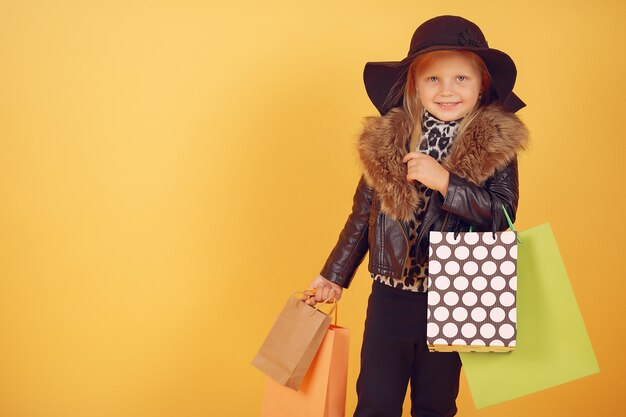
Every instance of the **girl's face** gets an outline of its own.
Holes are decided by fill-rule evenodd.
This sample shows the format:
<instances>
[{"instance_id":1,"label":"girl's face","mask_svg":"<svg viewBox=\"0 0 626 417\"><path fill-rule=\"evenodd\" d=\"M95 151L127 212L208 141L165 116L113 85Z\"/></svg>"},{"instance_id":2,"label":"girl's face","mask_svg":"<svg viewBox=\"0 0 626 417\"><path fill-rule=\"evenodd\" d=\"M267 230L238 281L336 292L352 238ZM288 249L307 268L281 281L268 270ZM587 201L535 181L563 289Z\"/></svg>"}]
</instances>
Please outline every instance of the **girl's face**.
<instances>
[{"instance_id":1,"label":"girl's face","mask_svg":"<svg viewBox=\"0 0 626 417\"><path fill-rule=\"evenodd\" d=\"M460 119L469 113L477 103L481 89L481 76L480 71L467 56L455 51L438 51L418 65L416 69L417 91L422 105L433 115L443 121L452 121Z\"/></svg>"}]
</instances>

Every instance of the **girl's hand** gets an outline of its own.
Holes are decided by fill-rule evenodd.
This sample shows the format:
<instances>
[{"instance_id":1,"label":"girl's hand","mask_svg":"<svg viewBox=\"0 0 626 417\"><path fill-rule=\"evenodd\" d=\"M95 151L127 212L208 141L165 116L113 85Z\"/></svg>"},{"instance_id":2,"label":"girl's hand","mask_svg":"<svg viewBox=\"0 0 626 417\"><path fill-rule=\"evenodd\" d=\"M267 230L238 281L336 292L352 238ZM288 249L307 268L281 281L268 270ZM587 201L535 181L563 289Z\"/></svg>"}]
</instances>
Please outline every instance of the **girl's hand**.
<instances>
[{"instance_id":1,"label":"girl's hand","mask_svg":"<svg viewBox=\"0 0 626 417\"><path fill-rule=\"evenodd\" d=\"M309 296L305 301L308 305L314 306L318 302L327 302L331 303L340 299L342 294L343 287L330 281L319 274L308 287L316 290L314 295Z\"/></svg>"},{"instance_id":2,"label":"girl's hand","mask_svg":"<svg viewBox=\"0 0 626 417\"><path fill-rule=\"evenodd\" d=\"M410 152L403 158L403 162L407 164L407 179L419 181L427 187L440 192L445 198L449 182L449 172L434 159L430 156L419 152Z\"/></svg>"}]
</instances>

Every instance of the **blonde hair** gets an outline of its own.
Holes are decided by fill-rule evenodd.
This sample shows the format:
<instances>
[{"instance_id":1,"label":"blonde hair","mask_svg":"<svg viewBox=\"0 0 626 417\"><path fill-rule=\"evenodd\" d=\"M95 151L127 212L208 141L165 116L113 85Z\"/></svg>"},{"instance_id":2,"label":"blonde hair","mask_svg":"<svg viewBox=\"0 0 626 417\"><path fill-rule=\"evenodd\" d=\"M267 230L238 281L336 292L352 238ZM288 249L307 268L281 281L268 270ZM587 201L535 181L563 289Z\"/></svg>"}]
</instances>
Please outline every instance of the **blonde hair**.
<instances>
[{"instance_id":1,"label":"blonde hair","mask_svg":"<svg viewBox=\"0 0 626 417\"><path fill-rule=\"evenodd\" d=\"M416 74L420 66L436 58L439 53L446 52L450 52L448 49L444 51L434 51L417 56L411 63L408 68L406 83L404 87L403 102L403 107L405 111L409 116L413 125L409 151L413 151L421 138L421 133L422 116L424 109L418 95ZM459 127L457 135L461 135L474 118L478 115L483 106L490 103L493 99L493 95L491 85L491 77L483 60L476 54L470 51L462 50L452 52L461 54L470 60L473 65L480 71L481 77L481 96L476 105L463 119Z\"/></svg>"}]
</instances>

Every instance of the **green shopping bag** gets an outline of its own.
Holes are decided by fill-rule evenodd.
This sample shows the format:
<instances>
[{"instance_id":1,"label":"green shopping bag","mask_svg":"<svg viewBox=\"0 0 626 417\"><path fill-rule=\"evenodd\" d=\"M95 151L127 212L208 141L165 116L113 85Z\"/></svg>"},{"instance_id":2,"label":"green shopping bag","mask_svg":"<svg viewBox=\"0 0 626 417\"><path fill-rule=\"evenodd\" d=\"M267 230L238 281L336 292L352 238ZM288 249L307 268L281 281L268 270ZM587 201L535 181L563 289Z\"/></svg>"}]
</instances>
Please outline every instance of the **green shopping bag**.
<instances>
[{"instance_id":1,"label":"green shopping bag","mask_svg":"<svg viewBox=\"0 0 626 417\"><path fill-rule=\"evenodd\" d=\"M499 403L599 372L599 368L589 339L555 239L549 224L544 224L519 233L520 243L518 247L517 330L517 350L510 353L461 353L462 362L473 399L478 409Z\"/></svg>"}]
</instances>

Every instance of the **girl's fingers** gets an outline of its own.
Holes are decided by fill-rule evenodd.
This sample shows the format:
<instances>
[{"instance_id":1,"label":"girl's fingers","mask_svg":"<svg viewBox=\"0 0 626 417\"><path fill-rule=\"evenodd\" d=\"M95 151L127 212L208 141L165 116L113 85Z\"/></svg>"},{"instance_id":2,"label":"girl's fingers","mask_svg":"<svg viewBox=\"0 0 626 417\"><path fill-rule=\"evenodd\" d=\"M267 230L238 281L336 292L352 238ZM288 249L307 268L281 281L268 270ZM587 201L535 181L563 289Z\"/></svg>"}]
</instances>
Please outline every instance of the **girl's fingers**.
<instances>
[{"instance_id":1,"label":"girl's fingers","mask_svg":"<svg viewBox=\"0 0 626 417\"><path fill-rule=\"evenodd\" d=\"M413 159L419 158L424 155L425 154L423 154L419 152L410 152L404 156L402 162L405 163Z\"/></svg>"},{"instance_id":2,"label":"girl's fingers","mask_svg":"<svg viewBox=\"0 0 626 417\"><path fill-rule=\"evenodd\" d=\"M316 297L316 301L319 302L324 302L328 303L333 302L336 295L334 289L329 285L325 285L317 291L316 294L317 296L319 293L319 297Z\"/></svg>"},{"instance_id":3,"label":"girl's fingers","mask_svg":"<svg viewBox=\"0 0 626 417\"><path fill-rule=\"evenodd\" d=\"M322 293L322 302L327 302L328 298L329 300L330 292L330 287L328 286L324 286Z\"/></svg>"},{"instance_id":4,"label":"girl's fingers","mask_svg":"<svg viewBox=\"0 0 626 417\"><path fill-rule=\"evenodd\" d=\"M310 305L314 305L315 303L315 298L314 294L316 294L312 291L307 291L309 292L305 292L305 297L304 299L305 303L309 304Z\"/></svg>"},{"instance_id":5,"label":"girl's fingers","mask_svg":"<svg viewBox=\"0 0 626 417\"><path fill-rule=\"evenodd\" d=\"M319 302L323 301L323 291L324 287L322 283L318 284L316 288L315 299L316 302Z\"/></svg>"},{"instance_id":6,"label":"girl's fingers","mask_svg":"<svg viewBox=\"0 0 626 417\"><path fill-rule=\"evenodd\" d=\"M302 301L311 306L314 306L318 303L332 303L339 300L339 296L338 291L329 285L319 284L316 288L315 294L306 294L307 298Z\"/></svg>"}]
</instances>

